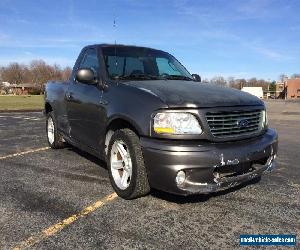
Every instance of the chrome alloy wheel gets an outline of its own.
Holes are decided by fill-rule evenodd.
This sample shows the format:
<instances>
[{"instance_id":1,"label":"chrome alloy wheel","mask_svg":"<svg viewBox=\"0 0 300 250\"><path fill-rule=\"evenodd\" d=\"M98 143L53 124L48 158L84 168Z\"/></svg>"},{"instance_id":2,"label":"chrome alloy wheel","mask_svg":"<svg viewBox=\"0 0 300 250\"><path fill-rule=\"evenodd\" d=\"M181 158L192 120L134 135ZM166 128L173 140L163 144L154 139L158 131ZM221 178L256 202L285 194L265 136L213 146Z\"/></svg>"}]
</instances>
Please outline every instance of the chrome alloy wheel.
<instances>
[{"instance_id":1,"label":"chrome alloy wheel","mask_svg":"<svg viewBox=\"0 0 300 250\"><path fill-rule=\"evenodd\" d=\"M132 175L132 162L128 148L124 142L119 140L114 142L112 146L110 158L110 164L112 176L117 187L122 190L125 190L130 184L131 179Z\"/></svg>"},{"instance_id":2,"label":"chrome alloy wheel","mask_svg":"<svg viewBox=\"0 0 300 250\"><path fill-rule=\"evenodd\" d=\"M49 117L47 123L47 134L49 143L52 144L54 143L54 125L53 121L51 117Z\"/></svg>"}]
</instances>

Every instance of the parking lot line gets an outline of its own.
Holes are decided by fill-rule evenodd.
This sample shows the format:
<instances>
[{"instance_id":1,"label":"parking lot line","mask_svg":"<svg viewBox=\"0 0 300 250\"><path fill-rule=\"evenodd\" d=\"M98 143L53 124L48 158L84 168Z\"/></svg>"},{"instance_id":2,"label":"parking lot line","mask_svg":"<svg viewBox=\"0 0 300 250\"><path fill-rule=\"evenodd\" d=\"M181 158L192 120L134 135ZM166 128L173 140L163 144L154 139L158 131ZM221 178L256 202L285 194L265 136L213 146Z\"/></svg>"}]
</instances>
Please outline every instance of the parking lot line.
<instances>
[{"instance_id":1,"label":"parking lot line","mask_svg":"<svg viewBox=\"0 0 300 250\"><path fill-rule=\"evenodd\" d=\"M44 118L34 117L18 116L6 116L0 115L0 118L6 118L21 119L33 121L39 121L44 120Z\"/></svg>"},{"instance_id":2,"label":"parking lot line","mask_svg":"<svg viewBox=\"0 0 300 250\"><path fill-rule=\"evenodd\" d=\"M118 197L116 193L111 193L113 194L108 195L102 199L101 199L97 201L93 204L83 209L82 211L67 218L62 221L55 224L33 236L30 237L22 242L17 246L12 249L17 250L22 250L32 246L44 240L53 235L54 235L62 230L67 226L73 223L79 219L87 216L102 206Z\"/></svg>"},{"instance_id":3,"label":"parking lot line","mask_svg":"<svg viewBox=\"0 0 300 250\"><path fill-rule=\"evenodd\" d=\"M21 152L8 155L4 156L2 156L1 155L0 160L4 160L5 159L14 157L22 155L26 155L27 154L36 152L43 151L50 149L50 147L41 147L43 148L39 148L26 151Z\"/></svg>"}]
</instances>

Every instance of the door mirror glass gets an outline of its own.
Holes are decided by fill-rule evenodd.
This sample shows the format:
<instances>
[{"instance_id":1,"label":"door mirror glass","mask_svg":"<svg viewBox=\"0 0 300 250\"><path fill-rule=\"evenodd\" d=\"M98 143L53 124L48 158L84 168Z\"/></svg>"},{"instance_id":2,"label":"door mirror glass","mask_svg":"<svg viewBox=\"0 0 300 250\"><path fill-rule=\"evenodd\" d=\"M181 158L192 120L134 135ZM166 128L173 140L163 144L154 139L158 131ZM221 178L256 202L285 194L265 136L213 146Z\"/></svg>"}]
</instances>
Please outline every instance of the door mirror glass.
<instances>
[{"instance_id":1,"label":"door mirror glass","mask_svg":"<svg viewBox=\"0 0 300 250\"><path fill-rule=\"evenodd\" d=\"M79 83L80 82L88 84L97 84L97 79L96 75L93 70L86 68L81 68L83 69L79 69L76 74L76 79Z\"/></svg>"},{"instance_id":2,"label":"door mirror glass","mask_svg":"<svg viewBox=\"0 0 300 250\"><path fill-rule=\"evenodd\" d=\"M197 74L192 74L192 76L194 80L194 81L199 82L201 82L201 77Z\"/></svg>"}]
</instances>

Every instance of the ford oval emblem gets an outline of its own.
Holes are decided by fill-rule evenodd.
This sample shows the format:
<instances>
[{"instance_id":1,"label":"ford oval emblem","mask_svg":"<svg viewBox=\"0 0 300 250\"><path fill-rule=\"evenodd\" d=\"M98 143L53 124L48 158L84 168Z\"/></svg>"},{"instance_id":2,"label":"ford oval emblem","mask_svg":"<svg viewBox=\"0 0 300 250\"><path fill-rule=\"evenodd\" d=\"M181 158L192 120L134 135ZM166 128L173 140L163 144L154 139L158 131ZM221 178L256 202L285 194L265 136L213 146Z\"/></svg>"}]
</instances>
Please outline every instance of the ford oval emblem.
<instances>
[{"instance_id":1,"label":"ford oval emblem","mask_svg":"<svg viewBox=\"0 0 300 250\"><path fill-rule=\"evenodd\" d=\"M248 126L249 122L247 119L242 119L237 122L238 127L243 128L247 126Z\"/></svg>"}]
</instances>

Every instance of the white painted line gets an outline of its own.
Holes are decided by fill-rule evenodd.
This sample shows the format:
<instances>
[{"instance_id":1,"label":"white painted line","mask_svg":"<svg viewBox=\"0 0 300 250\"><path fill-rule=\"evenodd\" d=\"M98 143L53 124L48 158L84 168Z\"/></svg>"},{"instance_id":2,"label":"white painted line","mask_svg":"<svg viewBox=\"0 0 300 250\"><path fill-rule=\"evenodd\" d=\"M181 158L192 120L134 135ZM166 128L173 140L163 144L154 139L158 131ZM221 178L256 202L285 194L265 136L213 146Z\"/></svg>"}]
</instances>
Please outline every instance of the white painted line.
<instances>
[{"instance_id":1,"label":"white painted line","mask_svg":"<svg viewBox=\"0 0 300 250\"><path fill-rule=\"evenodd\" d=\"M2 160L15 157L28 154L31 153L42 151L44 151L50 149L50 147L42 147L44 148L39 148L26 151L21 152L8 155L0 157L0 160Z\"/></svg>"},{"instance_id":2,"label":"white painted line","mask_svg":"<svg viewBox=\"0 0 300 250\"><path fill-rule=\"evenodd\" d=\"M0 116L0 118L7 118L5 119L10 118L17 119L30 120L34 121L45 120L42 118L36 117L20 116Z\"/></svg>"}]
</instances>

